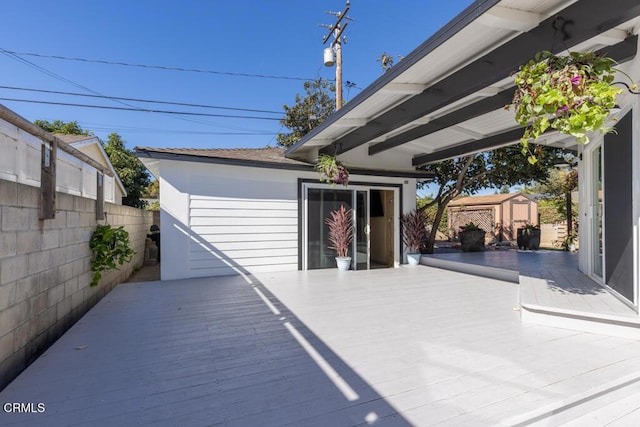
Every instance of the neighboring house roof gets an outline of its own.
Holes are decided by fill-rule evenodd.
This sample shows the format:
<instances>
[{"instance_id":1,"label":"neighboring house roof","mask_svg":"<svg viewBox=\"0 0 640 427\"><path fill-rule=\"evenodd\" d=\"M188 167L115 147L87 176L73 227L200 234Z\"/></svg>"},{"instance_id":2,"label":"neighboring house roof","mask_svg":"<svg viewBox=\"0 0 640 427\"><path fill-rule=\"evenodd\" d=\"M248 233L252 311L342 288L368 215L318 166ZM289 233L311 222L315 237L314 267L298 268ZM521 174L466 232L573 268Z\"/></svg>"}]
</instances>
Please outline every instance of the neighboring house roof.
<instances>
[{"instance_id":1,"label":"neighboring house roof","mask_svg":"<svg viewBox=\"0 0 640 427\"><path fill-rule=\"evenodd\" d=\"M82 141L91 141L95 140L98 141L98 137L91 135L80 135L72 134L54 133L56 137L57 137L65 142L69 144L76 143Z\"/></svg>"},{"instance_id":2,"label":"neighboring house roof","mask_svg":"<svg viewBox=\"0 0 640 427\"><path fill-rule=\"evenodd\" d=\"M83 150L83 147L94 146L98 149L101 155L101 158L94 158L94 160L110 169L114 176L117 184L121 191L123 196L127 195L126 189L115 170L99 139L95 136L67 134L62 134L56 133L55 136L77 149L88 155L91 153L86 150Z\"/></svg>"},{"instance_id":3,"label":"neighboring house roof","mask_svg":"<svg viewBox=\"0 0 640 427\"><path fill-rule=\"evenodd\" d=\"M489 195L475 196L463 197L452 201L447 205L450 207L461 206L484 205L495 205L500 204L510 199L518 197L524 197L533 202L532 198L527 195L520 193L510 193L508 194L499 194Z\"/></svg>"},{"instance_id":4,"label":"neighboring house roof","mask_svg":"<svg viewBox=\"0 0 640 427\"><path fill-rule=\"evenodd\" d=\"M347 156L357 152L363 161L379 159L383 156L409 160L405 163L416 167L463 155L519 143L523 130L514 119L514 110L508 111L503 108L512 102L514 91L513 73L540 51L549 50L560 53L570 50L597 51L613 58L621 71L637 75L631 61L636 54L640 19L640 2L633 0L477 0L451 21L299 141L287 150L286 156L299 159L311 159L319 153ZM553 131L540 138L539 143L567 148L576 146L574 138Z\"/></svg>"},{"instance_id":5,"label":"neighboring house roof","mask_svg":"<svg viewBox=\"0 0 640 427\"><path fill-rule=\"evenodd\" d=\"M135 151L149 169L157 178L159 174L158 166L147 159L168 160L175 160L224 164L240 166L246 166L298 170L314 170L315 164L285 157L285 149L278 147L256 148L210 149L180 148L169 148L135 147ZM369 175L376 174L394 176L422 178L429 178L431 174L420 172L414 173L357 169L349 169L353 173Z\"/></svg>"}]
</instances>

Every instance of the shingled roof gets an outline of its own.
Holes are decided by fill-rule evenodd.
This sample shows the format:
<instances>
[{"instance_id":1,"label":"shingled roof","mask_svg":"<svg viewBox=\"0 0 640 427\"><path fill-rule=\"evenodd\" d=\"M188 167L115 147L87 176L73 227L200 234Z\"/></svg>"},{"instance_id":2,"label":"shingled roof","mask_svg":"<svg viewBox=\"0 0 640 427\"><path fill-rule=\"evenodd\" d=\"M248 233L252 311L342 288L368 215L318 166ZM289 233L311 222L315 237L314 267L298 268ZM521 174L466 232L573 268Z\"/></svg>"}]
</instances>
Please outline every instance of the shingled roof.
<instances>
[{"instance_id":1,"label":"shingled roof","mask_svg":"<svg viewBox=\"0 0 640 427\"><path fill-rule=\"evenodd\" d=\"M183 157L187 160L194 157L213 159L225 159L243 162L261 163L312 167L312 164L284 157L285 149L276 147L256 148L207 149L185 148L165 148L143 147L136 147L135 150L139 155L150 157L156 157L155 154L174 156L176 161Z\"/></svg>"}]
</instances>

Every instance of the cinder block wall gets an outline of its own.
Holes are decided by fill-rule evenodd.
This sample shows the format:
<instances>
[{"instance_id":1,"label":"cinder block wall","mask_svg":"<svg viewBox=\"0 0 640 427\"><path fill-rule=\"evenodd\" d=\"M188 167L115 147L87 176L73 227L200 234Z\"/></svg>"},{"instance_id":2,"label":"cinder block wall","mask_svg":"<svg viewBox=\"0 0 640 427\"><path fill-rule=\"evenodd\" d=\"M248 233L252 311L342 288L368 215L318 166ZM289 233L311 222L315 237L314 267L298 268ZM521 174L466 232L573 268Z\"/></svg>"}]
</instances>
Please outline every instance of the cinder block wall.
<instances>
[{"instance_id":1,"label":"cinder block wall","mask_svg":"<svg viewBox=\"0 0 640 427\"><path fill-rule=\"evenodd\" d=\"M114 287L128 278L136 267L142 266L146 235L153 220L151 212L124 206L106 204L107 222L113 226L124 225L130 235L132 246L137 253L132 262L116 271L105 272L98 287L89 287L91 279L89 240L96 225L106 221L95 221L95 200L83 198L57 192L57 211L55 219L40 221L38 217L39 188L0 179L0 391Z\"/></svg>"}]
</instances>

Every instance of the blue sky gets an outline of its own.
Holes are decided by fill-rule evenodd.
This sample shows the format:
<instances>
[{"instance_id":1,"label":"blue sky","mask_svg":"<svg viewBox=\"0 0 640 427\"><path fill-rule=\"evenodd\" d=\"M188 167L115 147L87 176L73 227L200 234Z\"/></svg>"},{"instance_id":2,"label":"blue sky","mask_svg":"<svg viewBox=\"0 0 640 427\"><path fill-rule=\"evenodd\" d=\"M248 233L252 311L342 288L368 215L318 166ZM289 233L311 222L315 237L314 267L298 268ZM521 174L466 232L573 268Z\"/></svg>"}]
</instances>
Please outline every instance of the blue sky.
<instances>
[{"instance_id":1,"label":"blue sky","mask_svg":"<svg viewBox=\"0 0 640 427\"><path fill-rule=\"evenodd\" d=\"M323 12L343 10L345 0L198 1L134 0L103 1L69 0L3 0L3 24L0 28L0 86L121 97L270 111L277 113L262 113L150 104L126 101L126 105L110 100L0 88L0 98L98 105L121 108L142 108L280 118L283 104L293 104L296 93L302 93L303 81L295 79L335 78L335 69L322 66L322 39L328 31L317 24L332 24L335 18ZM122 135L130 148L137 146L210 148L261 147L275 144L275 134L282 130L277 120L237 119L214 117L187 117L168 114L97 109L0 100L6 106L31 121L38 119L76 121L103 139L113 130ZM347 43L343 48L343 79L364 88L383 73L377 59L383 51L393 55L406 55L470 4L471 0L428 1L422 0L352 0L349 15L354 19L346 29ZM16 56L31 63L21 62L7 52L195 69L218 72L289 77L285 79L234 76L212 73L196 73L65 60L20 54ZM347 100L358 94L359 88L344 90Z\"/></svg>"}]
</instances>

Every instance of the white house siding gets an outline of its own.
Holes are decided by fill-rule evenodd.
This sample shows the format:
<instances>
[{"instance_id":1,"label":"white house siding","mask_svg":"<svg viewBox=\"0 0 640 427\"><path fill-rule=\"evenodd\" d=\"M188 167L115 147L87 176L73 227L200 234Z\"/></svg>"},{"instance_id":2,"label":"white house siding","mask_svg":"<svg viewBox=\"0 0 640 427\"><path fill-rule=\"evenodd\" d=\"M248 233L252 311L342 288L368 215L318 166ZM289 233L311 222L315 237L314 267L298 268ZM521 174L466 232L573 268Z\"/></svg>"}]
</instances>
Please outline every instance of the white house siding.
<instances>
[{"instance_id":1,"label":"white house siding","mask_svg":"<svg viewBox=\"0 0 640 427\"><path fill-rule=\"evenodd\" d=\"M298 232L298 178L317 180L319 176L314 172L236 166L168 160L160 160L160 196L162 233L161 244L161 280L169 280L182 278L298 270L299 237ZM415 179L362 176L351 176L354 181L396 185L403 184L403 212L415 208Z\"/></svg>"},{"instance_id":2,"label":"white house siding","mask_svg":"<svg viewBox=\"0 0 640 427\"><path fill-rule=\"evenodd\" d=\"M162 279L254 273L273 271L296 270L298 266L298 221L297 178L300 172L283 170L171 161L162 161L160 186L161 202L162 246Z\"/></svg>"}]
</instances>

